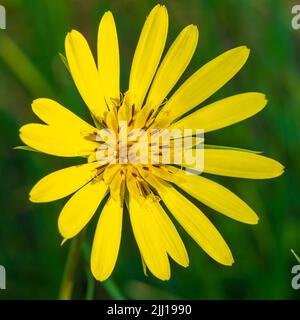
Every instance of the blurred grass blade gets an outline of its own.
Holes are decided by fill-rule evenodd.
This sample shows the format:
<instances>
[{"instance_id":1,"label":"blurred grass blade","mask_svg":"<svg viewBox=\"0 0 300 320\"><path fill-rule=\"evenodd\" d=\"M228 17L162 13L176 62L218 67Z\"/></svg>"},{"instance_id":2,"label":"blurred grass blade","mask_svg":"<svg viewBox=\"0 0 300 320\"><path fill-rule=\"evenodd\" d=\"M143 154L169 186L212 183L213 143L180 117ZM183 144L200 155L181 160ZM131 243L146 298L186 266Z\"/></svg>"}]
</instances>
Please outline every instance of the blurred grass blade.
<instances>
[{"instance_id":1,"label":"blurred grass blade","mask_svg":"<svg viewBox=\"0 0 300 320\"><path fill-rule=\"evenodd\" d=\"M61 60L69 72L70 72L70 70L68 62L66 56L61 53L59 53L59 56Z\"/></svg>"},{"instance_id":2,"label":"blurred grass blade","mask_svg":"<svg viewBox=\"0 0 300 320\"><path fill-rule=\"evenodd\" d=\"M89 268L86 268L87 283L87 287L86 291L85 300L93 300L95 289L95 282L94 278L91 275Z\"/></svg>"},{"instance_id":3,"label":"blurred grass blade","mask_svg":"<svg viewBox=\"0 0 300 320\"><path fill-rule=\"evenodd\" d=\"M300 259L298 255L297 255L293 249L291 249L292 254L295 256L296 260L300 263Z\"/></svg>"},{"instance_id":4,"label":"blurred grass blade","mask_svg":"<svg viewBox=\"0 0 300 320\"><path fill-rule=\"evenodd\" d=\"M148 277L147 268L146 264L143 258L141 257L142 264L143 272L146 277Z\"/></svg>"},{"instance_id":5,"label":"blurred grass blade","mask_svg":"<svg viewBox=\"0 0 300 320\"><path fill-rule=\"evenodd\" d=\"M103 282L102 283L102 284L113 299L118 300L124 300L126 299L122 292L121 292L119 288L116 284L112 279L111 276L109 279Z\"/></svg>"},{"instance_id":6,"label":"blurred grass blade","mask_svg":"<svg viewBox=\"0 0 300 320\"><path fill-rule=\"evenodd\" d=\"M81 247L84 236L84 231L80 231L82 232L74 238L72 239L69 251L61 284L61 286L59 294L59 299L62 300L71 300L72 298L73 291L75 282L76 271L81 251ZM62 244L67 240L65 238Z\"/></svg>"},{"instance_id":7,"label":"blurred grass blade","mask_svg":"<svg viewBox=\"0 0 300 320\"><path fill-rule=\"evenodd\" d=\"M2 33L0 37L0 57L8 66L14 73L27 90L35 97L42 96L56 96L48 83L30 60L11 38L4 33Z\"/></svg>"}]
</instances>

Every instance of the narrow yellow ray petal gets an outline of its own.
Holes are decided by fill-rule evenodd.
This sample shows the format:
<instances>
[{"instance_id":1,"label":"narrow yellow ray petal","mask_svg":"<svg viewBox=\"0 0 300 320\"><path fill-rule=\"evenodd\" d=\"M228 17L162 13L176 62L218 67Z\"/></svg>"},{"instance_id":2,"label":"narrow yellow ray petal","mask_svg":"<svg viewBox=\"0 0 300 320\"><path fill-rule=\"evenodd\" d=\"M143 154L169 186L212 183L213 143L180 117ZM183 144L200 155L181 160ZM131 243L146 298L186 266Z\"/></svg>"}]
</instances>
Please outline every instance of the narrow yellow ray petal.
<instances>
[{"instance_id":1,"label":"narrow yellow ray petal","mask_svg":"<svg viewBox=\"0 0 300 320\"><path fill-rule=\"evenodd\" d=\"M140 201L137 201L134 197L130 195L129 198L129 206L130 218L133 231L138 246L142 256L148 268L154 276L162 280L168 280L170 277L170 267L166 249L164 243L160 230L154 218Z\"/></svg>"},{"instance_id":2,"label":"narrow yellow ray petal","mask_svg":"<svg viewBox=\"0 0 300 320\"><path fill-rule=\"evenodd\" d=\"M160 229L161 235L164 240L165 247L168 253L172 258L175 261L182 266L187 267L189 263L188 256L187 252L183 243L174 225L166 213L157 201L149 202L149 209L153 215L156 222Z\"/></svg>"},{"instance_id":3,"label":"narrow yellow ray petal","mask_svg":"<svg viewBox=\"0 0 300 320\"><path fill-rule=\"evenodd\" d=\"M198 31L197 27L193 25L190 25L183 29L171 46L161 64L153 81L149 94L147 98L147 103L149 103L155 107L155 111L158 108L182 75L189 63L193 55L197 45L198 39Z\"/></svg>"},{"instance_id":4,"label":"narrow yellow ray petal","mask_svg":"<svg viewBox=\"0 0 300 320\"><path fill-rule=\"evenodd\" d=\"M106 280L111 274L115 266L119 250L121 238L122 224L122 215L123 209L120 204L120 202L116 201L111 198L109 198L102 211L98 222L95 234L92 248L91 259L91 269L92 273L97 280L102 281Z\"/></svg>"},{"instance_id":5,"label":"narrow yellow ray petal","mask_svg":"<svg viewBox=\"0 0 300 320\"><path fill-rule=\"evenodd\" d=\"M103 178L104 182L108 185L110 184L117 173L121 170L122 166L118 164L111 164L106 167L104 172L103 174Z\"/></svg>"},{"instance_id":6,"label":"narrow yellow ray petal","mask_svg":"<svg viewBox=\"0 0 300 320\"><path fill-rule=\"evenodd\" d=\"M73 193L90 181L94 178L97 173L98 163L87 163L62 169L54 172L46 176L36 183L30 192L30 201L35 202L48 202L60 199L65 197Z\"/></svg>"},{"instance_id":7,"label":"narrow yellow ray petal","mask_svg":"<svg viewBox=\"0 0 300 320\"><path fill-rule=\"evenodd\" d=\"M187 181L186 175L181 174L177 174L181 171L179 168L171 167L172 166L164 167L166 166L158 167L150 166L149 170L150 168L151 173L160 178L167 181L171 182L175 184L182 184Z\"/></svg>"},{"instance_id":8,"label":"narrow yellow ray petal","mask_svg":"<svg viewBox=\"0 0 300 320\"><path fill-rule=\"evenodd\" d=\"M147 125L148 121L152 121L152 119L151 118L155 111L156 109L156 105L155 107L152 103L148 103L143 106L142 110L139 111L135 117L134 126L134 128L138 129L142 128L142 129L147 127Z\"/></svg>"},{"instance_id":9,"label":"narrow yellow ray petal","mask_svg":"<svg viewBox=\"0 0 300 320\"><path fill-rule=\"evenodd\" d=\"M21 127L20 132L20 137L23 142L29 146L39 151L49 154L58 156L67 157L87 156L93 152L99 145L98 143L90 141L84 138L80 132L68 131L62 128L58 128L46 125L40 124L28 124Z\"/></svg>"},{"instance_id":10,"label":"narrow yellow ray petal","mask_svg":"<svg viewBox=\"0 0 300 320\"><path fill-rule=\"evenodd\" d=\"M242 67L245 63L249 55L249 48L242 46L230 50L220 55L216 58L206 64L185 81L182 86L178 89L162 109L157 119L157 122L166 117L168 119L169 123L184 114L204 101L212 95L229 81Z\"/></svg>"},{"instance_id":11,"label":"narrow yellow ray petal","mask_svg":"<svg viewBox=\"0 0 300 320\"><path fill-rule=\"evenodd\" d=\"M136 110L140 109L150 85L159 63L163 52L167 36L168 28L168 14L165 6L157 5L152 10L146 20L137 45L131 68L129 86L129 90L133 97Z\"/></svg>"},{"instance_id":12,"label":"narrow yellow ray petal","mask_svg":"<svg viewBox=\"0 0 300 320\"><path fill-rule=\"evenodd\" d=\"M207 217L192 203L176 190L169 184L155 178L149 178L148 182L155 187L161 198L169 210L186 231L208 255L218 262L225 265L232 265L233 261L233 258L230 250L223 238Z\"/></svg>"},{"instance_id":13,"label":"narrow yellow ray petal","mask_svg":"<svg viewBox=\"0 0 300 320\"><path fill-rule=\"evenodd\" d=\"M284 171L284 167L278 162L270 158L252 153L232 150L204 149L204 172L219 175L234 177L254 179L267 179L276 177L281 175Z\"/></svg>"},{"instance_id":14,"label":"narrow yellow ray petal","mask_svg":"<svg viewBox=\"0 0 300 320\"><path fill-rule=\"evenodd\" d=\"M96 66L95 61L88 44L83 35L77 31L73 30L66 35L65 45L66 55L72 76L77 88L86 104L94 116L99 120L102 118L104 113L108 110L105 102L102 88L99 74Z\"/></svg>"},{"instance_id":15,"label":"narrow yellow ray petal","mask_svg":"<svg viewBox=\"0 0 300 320\"><path fill-rule=\"evenodd\" d=\"M120 98L120 86L119 88L120 77L119 47L118 42L117 31L112 13L108 10L103 16L100 23L98 33L98 68L106 102L110 107L115 105L119 102Z\"/></svg>"},{"instance_id":16,"label":"narrow yellow ray petal","mask_svg":"<svg viewBox=\"0 0 300 320\"><path fill-rule=\"evenodd\" d=\"M74 194L66 204L62 210L59 216L58 223L59 231L64 238L67 239L71 238L78 234L86 225L90 220L96 211L100 203L104 197L107 191L107 187L103 181L98 180L94 180L87 184Z\"/></svg>"},{"instance_id":17,"label":"narrow yellow ray petal","mask_svg":"<svg viewBox=\"0 0 300 320\"><path fill-rule=\"evenodd\" d=\"M252 92L254 93L245 93L232 96L218 101L202 108L175 123L171 125L171 129L175 128L204 129L204 133L226 127L246 119L254 115L260 111L266 106L267 102L264 94Z\"/></svg>"},{"instance_id":18,"label":"narrow yellow ray petal","mask_svg":"<svg viewBox=\"0 0 300 320\"><path fill-rule=\"evenodd\" d=\"M47 124L53 126L61 127L66 129L77 130L84 133L88 134L92 134L98 130L83 120L66 108L60 104L53 100L44 98L40 98L33 101L32 105L32 109L35 114L43 121Z\"/></svg>"},{"instance_id":19,"label":"narrow yellow ray petal","mask_svg":"<svg viewBox=\"0 0 300 320\"><path fill-rule=\"evenodd\" d=\"M200 176L194 175L187 175L183 174L186 176L186 181L177 185L190 195L206 205L219 212L231 218L244 223L251 224L257 224L259 219L255 212L242 200L236 195L232 192L223 186L213 181Z\"/></svg>"}]
</instances>

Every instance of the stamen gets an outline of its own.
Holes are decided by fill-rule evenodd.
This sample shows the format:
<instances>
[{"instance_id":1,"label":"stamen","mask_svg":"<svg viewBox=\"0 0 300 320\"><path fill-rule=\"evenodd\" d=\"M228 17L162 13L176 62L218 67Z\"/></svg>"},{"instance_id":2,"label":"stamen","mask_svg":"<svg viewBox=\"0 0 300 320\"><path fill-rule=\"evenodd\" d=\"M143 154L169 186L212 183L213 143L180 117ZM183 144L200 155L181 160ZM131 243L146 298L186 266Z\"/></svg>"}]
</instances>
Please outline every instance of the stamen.
<instances>
[{"instance_id":1,"label":"stamen","mask_svg":"<svg viewBox=\"0 0 300 320\"><path fill-rule=\"evenodd\" d=\"M135 109L135 104L132 104L131 109L131 118L133 118Z\"/></svg>"},{"instance_id":2,"label":"stamen","mask_svg":"<svg viewBox=\"0 0 300 320\"><path fill-rule=\"evenodd\" d=\"M109 127L108 126L104 119L103 118L102 123L105 127Z\"/></svg>"},{"instance_id":3,"label":"stamen","mask_svg":"<svg viewBox=\"0 0 300 320\"><path fill-rule=\"evenodd\" d=\"M151 117L155 110L153 109L152 108L148 115L146 119L146 121L145 126L146 124Z\"/></svg>"}]
</instances>

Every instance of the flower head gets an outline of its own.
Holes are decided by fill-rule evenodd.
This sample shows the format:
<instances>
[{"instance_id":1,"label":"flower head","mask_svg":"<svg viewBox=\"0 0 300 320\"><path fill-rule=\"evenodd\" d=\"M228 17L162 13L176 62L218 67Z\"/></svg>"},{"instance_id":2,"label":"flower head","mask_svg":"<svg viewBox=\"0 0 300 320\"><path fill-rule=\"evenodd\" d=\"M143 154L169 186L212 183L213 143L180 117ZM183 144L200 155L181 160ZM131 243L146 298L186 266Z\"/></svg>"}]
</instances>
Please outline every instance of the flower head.
<instances>
[{"instance_id":1,"label":"flower head","mask_svg":"<svg viewBox=\"0 0 300 320\"><path fill-rule=\"evenodd\" d=\"M63 157L86 157L86 163L66 168L50 174L38 182L30 192L30 200L34 202L49 202L72 195L63 208L58 221L59 230L65 240L74 237L88 224L101 202L105 202L96 227L91 256L91 271L98 280L106 280L112 272L117 259L121 238L123 210L127 206L133 230L143 262L153 275L163 280L170 279L169 257L184 267L188 266L188 255L184 245L168 214L172 214L190 236L215 260L224 265L232 265L233 257L224 239L200 209L183 195L182 190L202 203L231 218L249 224L255 224L259 221L256 213L237 196L223 186L198 174L186 174L185 168L216 175L256 179L273 178L283 173L283 165L269 158L238 149L208 147L191 132L192 147L182 147L183 138L172 137L168 140L161 139L167 130L203 129L204 133L226 127L252 116L264 108L266 100L263 94L253 92L238 94L210 104L186 115L191 110L211 96L234 76L244 66L250 51L244 46L229 50L206 64L190 77L170 96L171 91L182 75L194 54L198 40L198 28L192 24L183 29L162 59L168 32L168 14L165 6L157 5L148 16L139 39L132 63L128 89L124 94L120 93L120 69L118 39L113 17L110 12L105 13L99 25L97 65L85 38L78 32L73 30L66 36L65 47L68 66L77 88L90 111L95 125L90 125L58 103L49 99L36 99L32 105L33 112L46 124L27 124L20 129L20 136L23 142L40 152ZM185 158L176 162L175 157L189 151L199 157L198 150L202 150L204 161L200 171L198 166ZM170 158L164 159L166 149Z\"/></svg>"}]
</instances>

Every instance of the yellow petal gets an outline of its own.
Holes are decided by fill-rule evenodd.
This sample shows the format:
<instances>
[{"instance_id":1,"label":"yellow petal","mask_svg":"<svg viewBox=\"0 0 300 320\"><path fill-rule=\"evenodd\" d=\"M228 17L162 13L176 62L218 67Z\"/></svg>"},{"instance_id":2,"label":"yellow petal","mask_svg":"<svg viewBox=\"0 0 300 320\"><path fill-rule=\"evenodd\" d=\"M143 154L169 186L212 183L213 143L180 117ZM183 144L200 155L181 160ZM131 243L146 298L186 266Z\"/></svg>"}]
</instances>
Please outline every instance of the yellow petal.
<instances>
[{"instance_id":1,"label":"yellow petal","mask_svg":"<svg viewBox=\"0 0 300 320\"><path fill-rule=\"evenodd\" d=\"M110 190L110 194L112 198L116 201L118 201L121 203L123 203L124 199L125 189L125 176L121 170L120 172L116 173L114 177L112 179L109 185Z\"/></svg>"},{"instance_id":2,"label":"yellow petal","mask_svg":"<svg viewBox=\"0 0 300 320\"><path fill-rule=\"evenodd\" d=\"M110 184L117 173L119 173L122 167L121 165L117 164L112 164L105 167L105 170L103 174L103 178L104 182L108 185Z\"/></svg>"},{"instance_id":3,"label":"yellow petal","mask_svg":"<svg viewBox=\"0 0 300 320\"><path fill-rule=\"evenodd\" d=\"M39 181L32 189L30 193L30 201L38 203L39 202L48 202L60 199L65 197L73 193L90 181L95 177L99 164L95 163L89 163L87 164L79 165L66 168L56 171L46 176Z\"/></svg>"},{"instance_id":4,"label":"yellow petal","mask_svg":"<svg viewBox=\"0 0 300 320\"><path fill-rule=\"evenodd\" d=\"M119 102L120 98L120 91L119 84L120 72L119 51L118 40L116 28L114 20L112 13L108 11L103 16L100 23L98 33L98 67L106 103L110 106L113 106Z\"/></svg>"},{"instance_id":5,"label":"yellow petal","mask_svg":"<svg viewBox=\"0 0 300 320\"><path fill-rule=\"evenodd\" d=\"M187 267L189 263L188 256L187 252L183 243L174 225L168 216L160 205L157 201L149 202L149 209L155 220L160 229L161 235L164 241L164 244L169 255L179 264L185 267Z\"/></svg>"},{"instance_id":6,"label":"yellow petal","mask_svg":"<svg viewBox=\"0 0 300 320\"><path fill-rule=\"evenodd\" d=\"M164 166L158 167L150 166L149 168L152 174L164 180L171 182L175 184L183 184L187 179L186 180L186 175L180 174L178 174L178 170L179 172L182 171L178 168L177 168L170 166L166 167Z\"/></svg>"},{"instance_id":7,"label":"yellow petal","mask_svg":"<svg viewBox=\"0 0 300 320\"><path fill-rule=\"evenodd\" d=\"M149 103L154 106L155 109L157 109L166 97L177 82L185 70L189 63L193 55L197 45L198 39L198 30L196 26L190 25L183 29L174 42L168 51L159 68L156 74L147 99L147 103Z\"/></svg>"},{"instance_id":8,"label":"yellow petal","mask_svg":"<svg viewBox=\"0 0 300 320\"><path fill-rule=\"evenodd\" d=\"M157 121L165 117L171 122L175 119L184 114L204 101L208 98L228 82L242 67L245 63L249 55L249 49L244 46L241 46L230 50L222 54L202 67L183 83L183 84L174 94L162 109L158 116Z\"/></svg>"},{"instance_id":9,"label":"yellow petal","mask_svg":"<svg viewBox=\"0 0 300 320\"><path fill-rule=\"evenodd\" d=\"M129 206L130 218L133 231L136 240L143 259L151 273L161 280L168 280L170 277L170 267L166 249L164 243L160 230L152 214L143 206L141 202L137 201L134 197L130 195L129 200Z\"/></svg>"},{"instance_id":10,"label":"yellow petal","mask_svg":"<svg viewBox=\"0 0 300 320\"><path fill-rule=\"evenodd\" d=\"M223 214L231 218L244 223L253 224L258 224L258 218L255 212L242 200L232 192L226 188L219 184L213 181L200 176L194 175L186 175L186 181L178 186L190 195L206 205Z\"/></svg>"},{"instance_id":11,"label":"yellow petal","mask_svg":"<svg viewBox=\"0 0 300 320\"><path fill-rule=\"evenodd\" d=\"M108 110L105 102L102 88L99 74L92 53L86 40L82 34L77 31L73 30L66 36L65 45L66 54L71 73L78 90L86 104L95 117L99 120L103 117L104 112Z\"/></svg>"},{"instance_id":12,"label":"yellow petal","mask_svg":"<svg viewBox=\"0 0 300 320\"><path fill-rule=\"evenodd\" d=\"M233 259L231 252L225 241L217 230L205 215L193 204L169 184L160 182L156 179L150 178L149 182L154 185L161 198L169 210L186 231L197 243L205 252L218 262L225 265L232 265Z\"/></svg>"},{"instance_id":13,"label":"yellow petal","mask_svg":"<svg viewBox=\"0 0 300 320\"><path fill-rule=\"evenodd\" d=\"M265 95L258 93L243 93L223 99L204 107L173 124L170 128L204 129L204 132L207 132L219 129L228 126L246 119L254 115L260 111L266 106L267 102Z\"/></svg>"},{"instance_id":14,"label":"yellow petal","mask_svg":"<svg viewBox=\"0 0 300 320\"><path fill-rule=\"evenodd\" d=\"M253 179L267 179L276 177L281 175L284 171L284 167L278 162L270 158L252 153L232 150L205 149L204 152L204 172L214 174L232 177L246 178Z\"/></svg>"},{"instance_id":15,"label":"yellow petal","mask_svg":"<svg viewBox=\"0 0 300 320\"><path fill-rule=\"evenodd\" d=\"M71 238L78 234L86 225L90 220L96 211L100 203L106 194L107 188L103 181L98 180L94 180L87 184L74 194L66 204L62 210L59 217L58 222L59 231L64 238L67 239Z\"/></svg>"},{"instance_id":16,"label":"yellow petal","mask_svg":"<svg viewBox=\"0 0 300 320\"><path fill-rule=\"evenodd\" d=\"M61 127L68 130L77 130L80 132L88 134L93 134L97 129L92 126L64 107L55 101L48 99L44 98L40 98L33 101L32 106L33 112L43 121L47 124L53 126Z\"/></svg>"},{"instance_id":17,"label":"yellow petal","mask_svg":"<svg viewBox=\"0 0 300 320\"><path fill-rule=\"evenodd\" d=\"M153 9L147 18L140 36L134 56L131 69L130 75L129 90L133 97L136 110L140 109L150 85L159 63L163 52L167 36L168 28L168 14L165 6L157 5Z\"/></svg>"},{"instance_id":18,"label":"yellow petal","mask_svg":"<svg viewBox=\"0 0 300 320\"><path fill-rule=\"evenodd\" d=\"M87 156L93 152L97 148L99 144L88 140L83 137L80 132L76 133L72 131L68 132L68 131L62 128L58 128L46 125L40 124L28 124L21 127L20 132L20 137L23 142L29 146L39 151L53 155L67 157Z\"/></svg>"},{"instance_id":19,"label":"yellow petal","mask_svg":"<svg viewBox=\"0 0 300 320\"><path fill-rule=\"evenodd\" d=\"M122 224L122 213L123 209L120 205L120 203L116 201L111 198L109 198L102 211L98 222L93 243L91 257L91 270L94 276L98 280L103 281L107 279L111 274L115 266L119 250L121 238Z\"/></svg>"}]
</instances>

